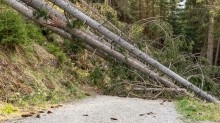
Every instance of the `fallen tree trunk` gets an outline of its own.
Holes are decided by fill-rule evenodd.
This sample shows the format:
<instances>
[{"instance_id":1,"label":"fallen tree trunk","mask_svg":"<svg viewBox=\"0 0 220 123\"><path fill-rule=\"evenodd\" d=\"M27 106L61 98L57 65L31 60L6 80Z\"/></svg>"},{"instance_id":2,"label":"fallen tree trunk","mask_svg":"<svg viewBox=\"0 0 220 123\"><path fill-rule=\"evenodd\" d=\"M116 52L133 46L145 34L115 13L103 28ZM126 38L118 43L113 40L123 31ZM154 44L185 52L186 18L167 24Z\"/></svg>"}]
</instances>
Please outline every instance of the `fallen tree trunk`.
<instances>
[{"instance_id":1,"label":"fallen tree trunk","mask_svg":"<svg viewBox=\"0 0 220 123\"><path fill-rule=\"evenodd\" d=\"M62 20L66 22L67 20L65 16L66 15L64 15L56 10L46 2L43 1L45 0L20 0L29 6L35 9L40 9L38 8L49 11ZM54 27L44 24L43 24L41 20L38 20L40 24L46 27L50 30L58 34L62 37L67 38L67 39L72 41L75 42L72 39L72 35L64 31ZM105 54L97 49L87 44L86 43L85 47L87 50L93 53L93 52L97 55L103 58L107 58L106 54ZM30 19L31 17L31 19L36 21L33 17L29 16Z\"/></svg>"},{"instance_id":2,"label":"fallen tree trunk","mask_svg":"<svg viewBox=\"0 0 220 123\"><path fill-rule=\"evenodd\" d=\"M109 47L105 45L88 35L79 30L75 29L71 30L70 29L65 27L65 23L63 22L62 22L64 25L63 29L64 27L67 31L68 29L70 33L78 37L83 39L89 44L91 44L108 54L116 58L120 61L121 61L138 70L139 70L144 73L157 80L168 87L178 88L178 87L168 80L162 77L161 77L147 68L145 66L143 63L140 63L129 58L127 59L121 54L116 51L113 50ZM34 20L44 26L47 26L47 28L61 35L66 38L71 39L71 35L59 29L55 28L51 26L45 25L47 23L45 20L41 19L36 20L33 16L32 14L32 10L21 4L15 0L7 0L8 4L12 6L15 9L26 16ZM55 17L54 14L53 16Z\"/></svg>"},{"instance_id":3,"label":"fallen tree trunk","mask_svg":"<svg viewBox=\"0 0 220 123\"><path fill-rule=\"evenodd\" d=\"M58 6L73 16L79 19L87 24L99 32L104 35L108 38L124 48L136 56L142 59L149 64L153 66L167 75L173 79L180 83L188 89L192 90L195 93L202 97L211 102L217 103L218 101L216 98L208 94L185 79L174 72L157 61L152 58L146 54L129 43L127 42L123 39L116 35L112 32L104 27L100 24L95 21L80 11L72 6L68 3L62 0L48 0ZM74 31L76 32L75 29ZM78 34L80 34L79 32Z\"/></svg>"},{"instance_id":4,"label":"fallen tree trunk","mask_svg":"<svg viewBox=\"0 0 220 123\"><path fill-rule=\"evenodd\" d=\"M88 5L90 4L87 4L84 0L80 0L80 2L90 9L91 11L97 15L98 15L99 18L103 20L103 22L107 23L108 24L112 27L114 28L112 29L115 29L119 34L120 35L124 38L122 39L128 40L131 44L133 41L127 36L125 35L127 34L125 34L114 25L109 21L106 19L93 8Z\"/></svg>"},{"instance_id":5,"label":"fallen tree trunk","mask_svg":"<svg viewBox=\"0 0 220 123\"><path fill-rule=\"evenodd\" d=\"M40 7L48 11L53 14L54 12L54 16L58 17L60 19L62 19L58 21L62 21L66 20L65 16L62 16L62 14L58 12L54 9L49 6L48 4L43 2L43 0L22 0L23 2L28 3L28 5L36 9L38 9L38 7ZM142 66L142 67L139 68L142 68L143 66L144 68L145 69L141 71L144 73L153 78L165 85L166 87L177 88L179 87L177 86L168 80L162 77L161 77L157 74L147 68L148 67L144 67L145 66L143 63L136 61L132 60L135 62L133 63L140 64L137 66ZM125 61L125 56L124 56L119 53L111 49L110 51L109 47L110 49L110 44L107 44L107 42L105 42L104 45L107 45L109 51L107 52L114 52L112 53L116 52L116 54L119 54L117 55L116 56L121 59L119 59L120 61L123 60L122 62L124 62L125 64L126 59ZM89 36L90 38L92 35L92 38L96 39L97 42L98 38L96 35L94 35L89 33L89 35L85 34L85 35ZM105 46L98 46L99 49L103 47L107 47ZM84 33L79 30L78 31L79 33L83 33L84 34ZM68 39L72 39L70 38L72 37L68 36L67 35ZM90 42L89 40L86 42ZM135 69L139 70L138 68ZM33 16L32 19L34 19ZM104 57L103 54L102 57ZM131 60L130 57L129 60ZM60 22L63 23L65 22ZM75 36L77 36L76 34ZM98 43L100 43L99 41ZM44 7L41 7L42 6ZM58 15L60 16L57 16ZM144 71L146 71L144 72L143 71Z\"/></svg>"},{"instance_id":6,"label":"fallen tree trunk","mask_svg":"<svg viewBox=\"0 0 220 123\"><path fill-rule=\"evenodd\" d=\"M87 43L97 48L102 51L103 51L111 56L112 56L120 61L121 61L138 70L139 70L147 75L148 75L156 79L160 82L169 87L176 88L178 88L178 86L177 86L171 82L167 81L166 79L161 77L155 73L154 73L146 67L143 63L133 60L129 58L128 58L120 53L116 51L111 49L111 48L100 42L94 38L87 34L77 29L71 29L67 27L66 23L61 20L51 13L50 12L49 16L52 21L51 24L75 36L82 39ZM49 22L48 24L50 24Z\"/></svg>"},{"instance_id":7,"label":"fallen tree trunk","mask_svg":"<svg viewBox=\"0 0 220 123\"><path fill-rule=\"evenodd\" d=\"M179 89L173 88L132 88L133 91L168 91L181 92L185 93L186 91L186 89L178 88Z\"/></svg>"}]
</instances>

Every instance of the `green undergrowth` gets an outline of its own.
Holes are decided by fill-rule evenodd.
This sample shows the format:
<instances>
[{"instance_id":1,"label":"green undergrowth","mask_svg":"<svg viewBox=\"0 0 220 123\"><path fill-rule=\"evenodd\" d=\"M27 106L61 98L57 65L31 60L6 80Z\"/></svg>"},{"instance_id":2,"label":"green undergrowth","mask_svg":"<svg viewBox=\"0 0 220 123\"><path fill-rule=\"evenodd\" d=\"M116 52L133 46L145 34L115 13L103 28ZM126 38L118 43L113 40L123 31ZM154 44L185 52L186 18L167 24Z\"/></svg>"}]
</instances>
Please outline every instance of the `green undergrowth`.
<instances>
[{"instance_id":1,"label":"green undergrowth","mask_svg":"<svg viewBox=\"0 0 220 123\"><path fill-rule=\"evenodd\" d=\"M83 55L83 50L77 46L55 34L36 24L29 20L28 21L24 21L20 14L9 8L4 6L0 12L0 67L1 71L0 76L0 121L8 118L12 115L21 115L24 110L28 110L33 111L47 107L48 105L57 104L64 101L69 100L81 99L87 97L79 88L80 84L86 80L87 74L87 70L80 69L67 55L68 54L78 55L78 50L81 54L79 56Z\"/></svg>"},{"instance_id":2,"label":"green undergrowth","mask_svg":"<svg viewBox=\"0 0 220 123\"><path fill-rule=\"evenodd\" d=\"M184 99L179 100L175 102L177 111L178 111L183 115L182 119L187 122L200 121L211 121L220 122L220 106L216 105L215 104L206 102L198 101L194 99L182 98Z\"/></svg>"}]
</instances>

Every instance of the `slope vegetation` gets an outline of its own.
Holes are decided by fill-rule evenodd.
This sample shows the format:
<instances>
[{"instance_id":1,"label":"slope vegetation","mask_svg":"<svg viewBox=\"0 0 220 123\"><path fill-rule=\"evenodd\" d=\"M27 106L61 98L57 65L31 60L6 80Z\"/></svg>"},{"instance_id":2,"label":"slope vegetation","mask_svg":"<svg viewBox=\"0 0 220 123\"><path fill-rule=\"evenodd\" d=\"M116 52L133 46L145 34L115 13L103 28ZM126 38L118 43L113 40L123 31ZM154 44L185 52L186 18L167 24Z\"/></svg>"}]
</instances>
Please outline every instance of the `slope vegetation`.
<instances>
[{"instance_id":1,"label":"slope vegetation","mask_svg":"<svg viewBox=\"0 0 220 123\"><path fill-rule=\"evenodd\" d=\"M9 8L8 8L3 5L3 9L0 15L0 102L0 120L10 117L10 115L20 115L19 111L25 112L27 108L29 110L33 110L37 107L42 108L49 104L55 104L61 101L68 99L82 98L85 96L83 92L78 89L80 83L87 74L86 70L84 71L74 63L83 66L85 58L84 59L83 53L78 55L73 51L77 49L76 45L74 49L70 49L74 47L66 40L42 28L28 20ZM67 57L63 49L68 50L70 54L74 55L77 60L71 62L71 59ZM25 106L25 110L23 109Z\"/></svg>"}]
</instances>

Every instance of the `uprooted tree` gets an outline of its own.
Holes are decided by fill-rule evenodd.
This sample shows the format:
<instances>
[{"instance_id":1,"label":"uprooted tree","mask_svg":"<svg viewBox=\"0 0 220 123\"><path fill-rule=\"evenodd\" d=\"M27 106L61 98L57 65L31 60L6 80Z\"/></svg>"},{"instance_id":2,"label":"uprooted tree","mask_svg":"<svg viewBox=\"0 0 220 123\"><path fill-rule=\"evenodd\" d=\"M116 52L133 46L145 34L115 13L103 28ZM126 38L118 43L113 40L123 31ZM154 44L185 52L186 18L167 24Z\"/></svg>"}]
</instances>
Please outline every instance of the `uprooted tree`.
<instances>
[{"instance_id":1,"label":"uprooted tree","mask_svg":"<svg viewBox=\"0 0 220 123\"><path fill-rule=\"evenodd\" d=\"M108 55L142 72L150 77L154 78L158 81L166 86L172 88L181 89L169 80L161 76L160 76L148 68L145 64L146 63L151 65L178 82L198 95L202 97L211 102L218 103L220 102L214 97L208 94L188 81L160 63L152 58L148 55L131 44L124 39L104 27L102 23L99 23L92 19L76 8L74 7L72 3L61 0L47 0L50 2L59 7L69 14L73 16L75 20L82 24L86 24L101 34L102 36L89 35L88 31L86 33L78 29L69 27L68 22L64 15L60 13L53 8L50 4L43 0L22 0L27 6L22 3L15 0L3 0L10 5L19 12L51 30L57 33L62 36L71 40L71 37L74 36L80 38L86 42L86 49L90 51L95 51L96 54L104 58ZM108 42L103 43L102 37L105 37L110 43L114 42L123 48L127 50L127 51L133 55L128 57L116 51L112 48L108 46ZM41 10L46 13L37 17L32 14L37 10ZM141 58L144 62L137 61ZM31 9L27 7L28 5Z\"/></svg>"}]
</instances>

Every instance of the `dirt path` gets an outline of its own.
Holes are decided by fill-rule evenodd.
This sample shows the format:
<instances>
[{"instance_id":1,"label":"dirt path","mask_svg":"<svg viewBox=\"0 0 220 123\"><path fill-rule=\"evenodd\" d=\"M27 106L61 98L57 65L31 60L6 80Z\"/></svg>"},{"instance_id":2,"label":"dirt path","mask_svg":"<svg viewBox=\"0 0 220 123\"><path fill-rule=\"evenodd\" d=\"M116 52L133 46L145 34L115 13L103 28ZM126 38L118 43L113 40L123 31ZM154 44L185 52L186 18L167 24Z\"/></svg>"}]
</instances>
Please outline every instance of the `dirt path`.
<instances>
[{"instance_id":1,"label":"dirt path","mask_svg":"<svg viewBox=\"0 0 220 123\"><path fill-rule=\"evenodd\" d=\"M53 113L47 112L41 114L37 116L37 115L30 117L13 121L7 121L4 123L62 123L178 123L182 122L179 119L180 115L175 111L174 104L167 100L148 100L133 98L123 98L110 96L106 96L96 95L98 96L88 98L75 102L65 105L62 107L49 110Z\"/></svg>"}]
</instances>

